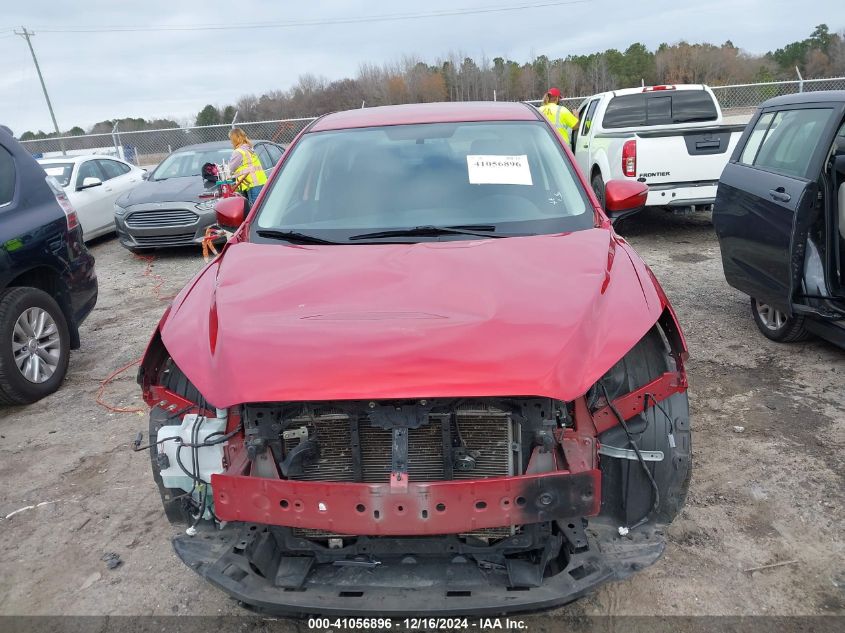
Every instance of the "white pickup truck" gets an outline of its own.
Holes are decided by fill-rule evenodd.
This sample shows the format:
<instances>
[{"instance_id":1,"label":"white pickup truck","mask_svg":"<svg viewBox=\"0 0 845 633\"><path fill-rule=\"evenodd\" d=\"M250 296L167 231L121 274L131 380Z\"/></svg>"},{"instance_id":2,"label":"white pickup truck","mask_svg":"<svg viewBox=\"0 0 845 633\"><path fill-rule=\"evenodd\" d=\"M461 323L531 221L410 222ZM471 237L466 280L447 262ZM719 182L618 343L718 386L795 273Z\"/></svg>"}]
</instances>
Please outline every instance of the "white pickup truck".
<instances>
[{"instance_id":1,"label":"white pickup truck","mask_svg":"<svg viewBox=\"0 0 845 633\"><path fill-rule=\"evenodd\" d=\"M704 85L662 85L612 91L595 95L585 100L578 109L579 126L572 134L572 146L578 165L587 177L600 200L604 203L604 183L611 179L637 180L650 186L646 206L665 207L677 212L710 211L714 202L719 178L746 124L723 124L721 109L712 91Z\"/></svg>"}]
</instances>

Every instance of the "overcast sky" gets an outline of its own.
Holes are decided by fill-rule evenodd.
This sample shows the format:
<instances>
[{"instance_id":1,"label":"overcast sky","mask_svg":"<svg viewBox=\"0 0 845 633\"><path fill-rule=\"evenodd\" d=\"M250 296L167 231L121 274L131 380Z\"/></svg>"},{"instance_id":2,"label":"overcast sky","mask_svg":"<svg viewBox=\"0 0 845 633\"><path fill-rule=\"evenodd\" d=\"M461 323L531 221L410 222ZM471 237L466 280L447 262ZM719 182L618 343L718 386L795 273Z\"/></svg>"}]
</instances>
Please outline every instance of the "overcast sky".
<instances>
[{"instance_id":1,"label":"overcast sky","mask_svg":"<svg viewBox=\"0 0 845 633\"><path fill-rule=\"evenodd\" d=\"M26 130L53 129L26 42L10 31L23 25L36 32L33 42L61 129L124 116L191 118L206 104L227 105L243 94L290 88L300 74L311 73L334 79L354 75L362 62L391 62L408 53L430 62L453 51L478 58L483 54L525 61L541 53L553 58L617 48L622 50L636 40L653 49L662 42L690 41L720 44L729 39L748 52L763 53L807 36L818 23L827 23L835 32L845 27L843 0L814 0L797 4L784 0L711 0L686 4L681 0L588 0L574 4L483 14L346 24L330 24L246 30L74 33L49 31L53 29L183 26L232 23L313 21L478 8L542 4L541 0L429 0L425 3L400 3L377 0L287 2L154 0L139 2L88 0L84 2L0 0L0 61L0 120L18 134Z\"/></svg>"}]
</instances>

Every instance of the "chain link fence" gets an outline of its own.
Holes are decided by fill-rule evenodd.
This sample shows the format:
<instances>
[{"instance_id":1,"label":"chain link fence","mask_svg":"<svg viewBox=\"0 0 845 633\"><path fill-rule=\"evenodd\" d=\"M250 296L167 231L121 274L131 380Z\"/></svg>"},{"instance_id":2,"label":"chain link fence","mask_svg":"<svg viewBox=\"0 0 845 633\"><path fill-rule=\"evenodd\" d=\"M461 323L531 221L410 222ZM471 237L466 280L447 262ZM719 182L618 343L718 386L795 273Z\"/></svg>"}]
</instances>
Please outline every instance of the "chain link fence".
<instances>
[{"instance_id":1,"label":"chain link fence","mask_svg":"<svg viewBox=\"0 0 845 633\"><path fill-rule=\"evenodd\" d=\"M805 92L828 90L845 90L845 77L830 78L730 85L726 86L710 86L720 105L724 116L736 121L747 122L756 107L762 102L774 97ZM575 112L588 96L561 99L561 104ZM539 106L540 100L526 101L526 103Z\"/></svg>"},{"instance_id":2,"label":"chain link fence","mask_svg":"<svg viewBox=\"0 0 845 633\"><path fill-rule=\"evenodd\" d=\"M144 168L152 168L172 152L185 146L214 141L228 141L228 132L232 127L231 123L218 125L136 131L121 131L116 126L112 133L83 135L23 141L22 145L37 158L100 154L116 156ZM314 118L298 118L270 121L237 123L252 140L266 140L287 146L294 138Z\"/></svg>"},{"instance_id":3,"label":"chain link fence","mask_svg":"<svg viewBox=\"0 0 845 633\"><path fill-rule=\"evenodd\" d=\"M226 141L232 124L137 131L122 131L116 126L112 133L72 136L23 141L22 145L36 157L55 157L64 155L105 154L118 156L141 167L152 168L171 152L188 145L214 141ZM845 90L845 77L802 80L711 87L719 102L725 116L733 122L747 122L755 107L769 98L802 92L826 90ZM314 117L237 123L251 139L272 141L286 146ZM562 98L562 104L574 112L587 97ZM539 105L541 101L527 101L533 105Z\"/></svg>"}]
</instances>

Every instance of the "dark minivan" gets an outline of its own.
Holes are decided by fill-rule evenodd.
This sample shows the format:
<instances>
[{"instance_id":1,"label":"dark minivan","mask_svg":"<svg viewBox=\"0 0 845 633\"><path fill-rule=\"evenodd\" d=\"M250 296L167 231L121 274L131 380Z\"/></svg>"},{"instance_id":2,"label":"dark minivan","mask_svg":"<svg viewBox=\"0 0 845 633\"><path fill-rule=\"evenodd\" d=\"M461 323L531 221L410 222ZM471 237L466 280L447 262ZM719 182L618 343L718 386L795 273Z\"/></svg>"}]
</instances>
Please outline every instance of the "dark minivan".
<instances>
[{"instance_id":1,"label":"dark minivan","mask_svg":"<svg viewBox=\"0 0 845 633\"><path fill-rule=\"evenodd\" d=\"M775 98L762 103L746 129L720 179L712 220L720 243L724 273L729 284L751 297L751 310L757 326L765 336L776 341L796 341L813 332L845 348L845 155L845 90L796 94Z\"/></svg>"},{"instance_id":2,"label":"dark minivan","mask_svg":"<svg viewBox=\"0 0 845 633\"><path fill-rule=\"evenodd\" d=\"M40 399L59 389L67 370L70 350L80 347L79 325L95 306L98 290L93 258L84 244L78 218L62 189L17 142L5 126L0 126L0 405L27 404Z\"/></svg>"}]
</instances>

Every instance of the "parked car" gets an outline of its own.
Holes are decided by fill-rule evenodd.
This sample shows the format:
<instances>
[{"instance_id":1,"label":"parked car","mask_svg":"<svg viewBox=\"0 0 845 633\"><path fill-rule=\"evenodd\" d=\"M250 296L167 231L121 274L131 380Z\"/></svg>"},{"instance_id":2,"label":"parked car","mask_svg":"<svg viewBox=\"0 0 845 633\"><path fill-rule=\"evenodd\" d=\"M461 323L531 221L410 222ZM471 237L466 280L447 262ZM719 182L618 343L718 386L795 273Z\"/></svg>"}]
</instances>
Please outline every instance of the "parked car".
<instances>
[{"instance_id":1,"label":"parked car","mask_svg":"<svg viewBox=\"0 0 845 633\"><path fill-rule=\"evenodd\" d=\"M67 370L70 350L80 347L79 326L96 304L97 284L93 257L84 245L82 231L76 213L63 190L14 139L7 128L0 126L0 405L31 403L57 390L61 385Z\"/></svg>"},{"instance_id":2,"label":"parked car","mask_svg":"<svg viewBox=\"0 0 845 633\"><path fill-rule=\"evenodd\" d=\"M142 180L145 170L117 158L98 155L42 159L38 160L46 173L54 177L62 187L78 215L85 241L110 233L115 230L114 215L114 203L118 197L136 187Z\"/></svg>"},{"instance_id":3,"label":"parked car","mask_svg":"<svg viewBox=\"0 0 845 633\"><path fill-rule=\"evenodd\" d=\"M713 219L720 246L725 277L729 284L751 297L751 313L760 331L770 339L784 342L802 339L812 332L845 347L845 155L845 91L803 93L775 98L761 104L731 158L720 180Z\"/></svg>"},{"instance_id":4,"label":"parked car","mask_svg":"<svg viewBox=\"0 0 845 633\"><path fill-rule=\"evenodd\" d=\"M578 109L579 125L572 135L572 146L578 164L600 201L604 201L605 183L611 179L622 179L646 183L650 187L646 207L665 207L676 212L711 211L719 177L744 128L744 124L723 124L720 105L708 86L680 84L651 86L606 92L587 98ZM619 215L611 212L610 216L615 219Z\"/></svg>"},{"instance_id":5,"label":"parked car","mask_svg":"<svg viewBox=\"0 0 845 633\"><path fill-rule=\"evenodd\" d=\"M212 142L187 146L172 153L153 170L142 184L118 199L113 208L116 227L121 245L136 252L159 247L189 245L202 242L207 227L216 222L212 196L215 191L215 184L204 181L200 174L204 163L222 164L231 157L232 149L230 142ZM266 141L254 141L254 147L263 167L268 170L278 162L284 150L280 145Z\"/></svg>"},{"instance_id":6,"label":"parked car","mask_svg":"<svg viewBox=\"0 0 845 633\"><path fill-rule=\"evenodd\" d=\"M535 108L519 103L450 103L370 108L330 114L309 125L291 146L245 222L242 197L222 198L215 207L221 224L240 227L220 255L180 292L161 321L142 360L138 377L151 410L149 435L154 475L169 519L183 523L174 550L189 567L254 609L282 613L407 614L497 613L549 607L572 600L604 581L621 578L656 560L665 548L661 530L684 504L690 471L690 439L684 341L668 300L646 265L615 232L561 139ZM648 190L641 182L608 181L605 190L607 208L622 212L643 204Z\"/></svg>"}]
</instances>

